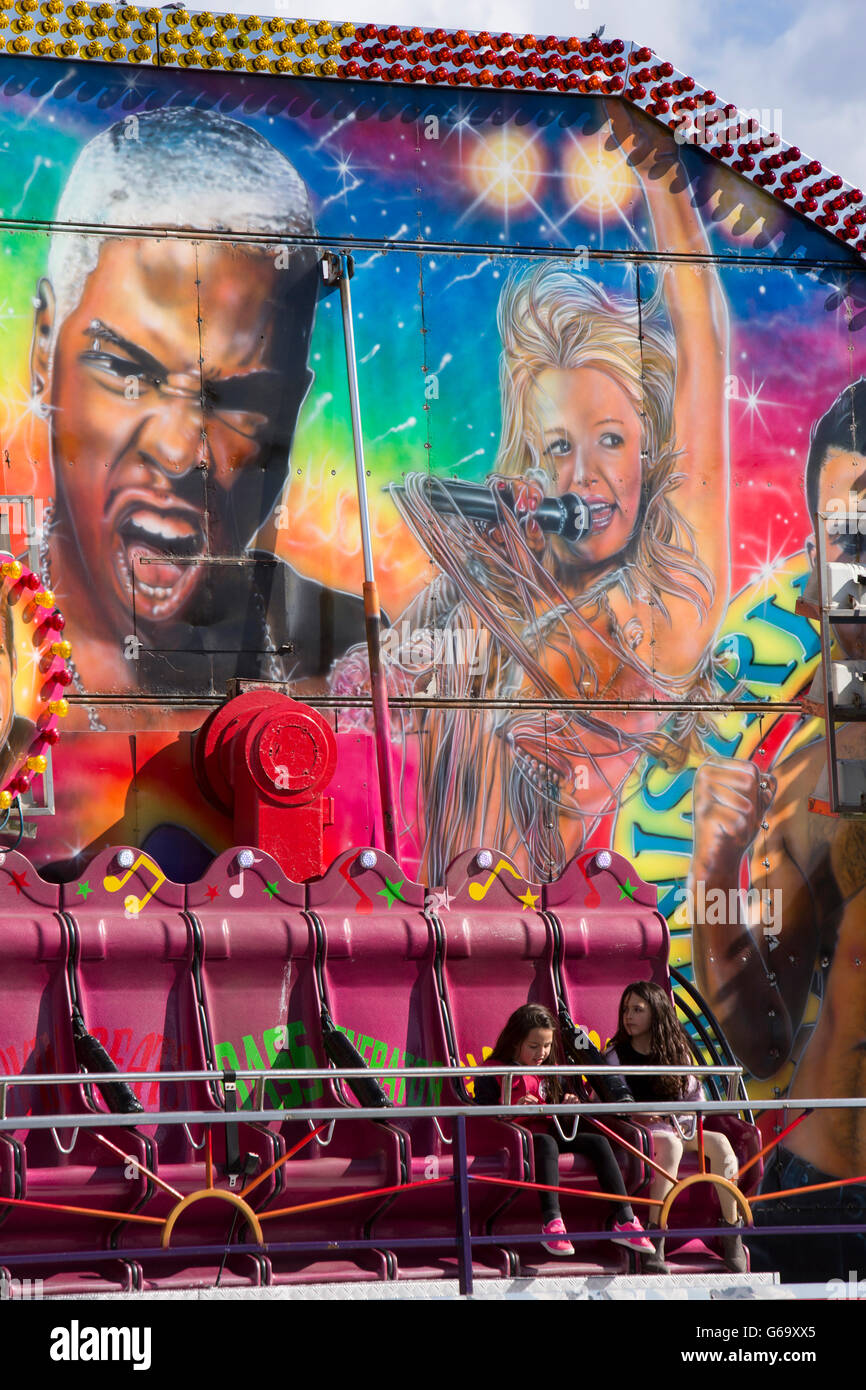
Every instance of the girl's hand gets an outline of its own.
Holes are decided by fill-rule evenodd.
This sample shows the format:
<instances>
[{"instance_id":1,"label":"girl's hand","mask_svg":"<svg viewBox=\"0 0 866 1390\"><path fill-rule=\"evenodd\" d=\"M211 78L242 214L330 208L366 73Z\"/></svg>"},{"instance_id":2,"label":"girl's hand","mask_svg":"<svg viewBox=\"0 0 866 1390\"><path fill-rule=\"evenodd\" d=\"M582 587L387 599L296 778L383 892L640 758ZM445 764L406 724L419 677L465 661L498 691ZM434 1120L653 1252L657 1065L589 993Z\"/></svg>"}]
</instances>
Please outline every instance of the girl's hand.
<instances>
[{"instance_id":1,"label":"girl's hand","mask_svg":"<svg viewBox=\"0 0 866 1390\"><path fill-rule=\"evenodd\" d=\"M541 1103L538 1097L527 1094L517 1103L524 1105L538 1105Z\"/></svg>"},{"instance_id":2,"label":"girl's hand","mask_svg":"<svg viewBox=\"0 0 866 1390\"><path fill-rule=\"evenodd\" d=\"M580 1098L576 1095L572 1093L566 1093L563 1098L563 1103L568 1104L580 1104Z\"/></svg>"}]
</instances>

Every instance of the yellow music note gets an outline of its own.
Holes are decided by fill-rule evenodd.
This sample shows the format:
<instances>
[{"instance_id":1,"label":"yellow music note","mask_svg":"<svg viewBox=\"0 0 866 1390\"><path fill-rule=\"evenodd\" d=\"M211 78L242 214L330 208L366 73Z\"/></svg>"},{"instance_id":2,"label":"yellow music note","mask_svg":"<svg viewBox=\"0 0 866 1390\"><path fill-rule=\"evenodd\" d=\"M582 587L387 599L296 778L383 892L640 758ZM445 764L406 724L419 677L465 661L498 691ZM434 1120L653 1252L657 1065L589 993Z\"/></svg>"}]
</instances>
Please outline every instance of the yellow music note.
<instances>
[{"instance_id":1,"label":"yellow music note","mask_svg":"<svg viewBox=\"0 0 866 1390\"><path fill-rule=\"evenodd\" d=\"M128 895L124 901L124 910L132 916L137 916L143 909L151 897L166 880L166 876L150 858L142 852L122 878L112 874L106 876L103 880L103 888L110 893L117 892L129 879L141 864L154 875L154 882L151 888L141 900L134 894Z\"/></svg>"},{"instance_id":2,"label":"yellow music note","mask_svg":"<svg viewBox=\"0 0 866 1390\"><path fill-rule=\"evenodd\" d=\"M503 858L497 863L484 885L473 883L469 885L469 895L476 901L481 901L486 895L492 883L502 868L506 869L514 878L521 879L521 875Z\"/></svg>"}]
</instances>

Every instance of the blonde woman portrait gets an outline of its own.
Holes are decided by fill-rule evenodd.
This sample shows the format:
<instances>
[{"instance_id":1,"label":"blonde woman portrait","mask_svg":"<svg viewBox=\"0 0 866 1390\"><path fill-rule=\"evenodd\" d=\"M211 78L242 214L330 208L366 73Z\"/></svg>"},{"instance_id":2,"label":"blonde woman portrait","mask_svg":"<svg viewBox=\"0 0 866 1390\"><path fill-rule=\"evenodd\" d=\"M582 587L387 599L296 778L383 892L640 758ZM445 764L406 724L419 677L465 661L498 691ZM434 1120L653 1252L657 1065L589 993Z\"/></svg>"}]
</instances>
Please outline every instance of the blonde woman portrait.
<instances>
[{"instance_id":1,"label":"blonde woman portrait","mask_svg":"<svg viewBox=\"0 0 866 1390\"><path fill-rule=\"evenodd\" d=\"M712 691L712 646L729 594L727 371L727 313L701 220L675 165L657 179L635 160L657 253L651 270L639 264L632 293L610 293L590 274L577 274L565 263L544 262L508 279L499 301L501 432L490 489L510 488L514 506L501 505L495 526L438 508L436 477L413 473L393 494L404 521L442 573L406 611L414 631L430 631L427 661L419 648L390 662L393 688L468 704L421 710L403 736L419 733L418 815L427 881L438 882L451 855L470 844L496 844L536 877L549 877L586 844L602 817L613 809L640 751L651 750L675 763L684 759L706 729L700 708ZM542 532L532 515L544 498L577 493L592 519L589 533L575 542ZM634 137L621 112L616 128L624 154ZM480 696L498 703L483 710L467 705ZM463 634L460 643L441 643L447 631Z\"/></svg>"}]
</instances>

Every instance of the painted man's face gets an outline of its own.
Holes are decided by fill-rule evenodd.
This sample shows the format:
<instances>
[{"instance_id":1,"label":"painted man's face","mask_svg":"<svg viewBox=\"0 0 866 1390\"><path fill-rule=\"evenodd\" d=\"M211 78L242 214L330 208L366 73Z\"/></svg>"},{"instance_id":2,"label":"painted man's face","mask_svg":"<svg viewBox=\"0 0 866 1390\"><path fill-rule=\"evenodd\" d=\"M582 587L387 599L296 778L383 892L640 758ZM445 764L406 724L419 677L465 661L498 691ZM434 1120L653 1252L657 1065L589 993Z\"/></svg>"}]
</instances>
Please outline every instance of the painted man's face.
<instances>
[{"instance_id":1,"label":"painted man's face","mask_svg":"<svg viewBox=\"0 0 866 1390\"><path fill-rule=\"evenodd\" d=\"M195 562L203 555L238 555L262 524L284 480L291 434L307 382L306 362L287 362L280 320L281 273L269 256L216 244L145 238L106 240L78 304L61 324L45 380L60 532L76 542L79 559L116 626L127 632L133 608L138 621L155 625L181 619L200 606L210 567Z\"/></svg>"}]
</instances>

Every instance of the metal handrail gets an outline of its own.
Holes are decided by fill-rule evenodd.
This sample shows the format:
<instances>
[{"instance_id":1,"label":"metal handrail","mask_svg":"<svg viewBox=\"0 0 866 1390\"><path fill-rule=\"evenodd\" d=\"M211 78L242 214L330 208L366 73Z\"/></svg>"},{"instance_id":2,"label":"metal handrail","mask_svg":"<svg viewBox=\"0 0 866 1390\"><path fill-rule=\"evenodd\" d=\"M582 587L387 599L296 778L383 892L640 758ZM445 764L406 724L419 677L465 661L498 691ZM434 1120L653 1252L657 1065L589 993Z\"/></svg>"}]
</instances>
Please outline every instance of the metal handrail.
<instances>
[{"instance_id":1,"label":"metal handrail","mask_svg":"<svg viewBox=\"0 0 866 1390\"><path fill-rule=\"evenodd\" d=\"M479 1068L466 1064L397 1068L386 1067L338 1068L243 1069L231 1068L237 1079L268 1079L278 1082L289 1077L295 1079L339 1079L365 1077L439 1078L453 1076L461 1079L472 1078L476 1075L525 1075L528 1069L526 1065L485 1064ZM195 1080L225 1080L224 1070L129 1071L23 1074L4 1075L0 1080L0 1087L8 1085L54 1085L127 1081L132 1084L157 1081L168 1082ZM661 1065L636 1066L628 1065L629 1073L651 1075L743 1075L743 1068L735 1064L727 1066ZM581 1062L561 1065L544 1065L544 1076L573 1076L577 1070L583 1075L606 1075L611 1069L609 1064L585 1064Z\"/></svg>"},{"instance_id":2,"label":"metal handrail","mask_svg":"<svg viewBox=\"0 0 866 1390\"><path fill-rule=\"evenodd\" d=\"M0 1120L0 1132L74 1127L91 1128L121 1127L129 1129L174 1124L231 1124L278 1121L282 1123L308 1120L312 1114L320 1121L366 1118L394 1123L404 1119L427 1118L432 1116L473 1118L494 1117L527 1118L527 1106L500 1104L483 1106L474 1104L394 1107L295 1107L276 1110L200 1111L149 1111L129 1113L63 1114L48 1116L13 1116ZM607 1116L646 1115L648 1102L580 1103L575 1104L541 1104L531 1107L533 1114ZM865 1108L866 1097L770 1099L761 1102L762 1110L785 1110ZM730 1101L700 1101L689 1099L688 1110L704 1114L731 1113L741 1109L738 1103ZM683 1113L683 1100L673 1102L652 1102L652 1113L659 1115Z\"/></svg>"}]
</instances>

